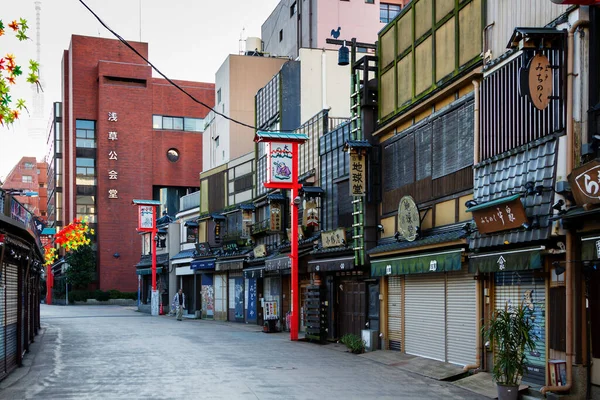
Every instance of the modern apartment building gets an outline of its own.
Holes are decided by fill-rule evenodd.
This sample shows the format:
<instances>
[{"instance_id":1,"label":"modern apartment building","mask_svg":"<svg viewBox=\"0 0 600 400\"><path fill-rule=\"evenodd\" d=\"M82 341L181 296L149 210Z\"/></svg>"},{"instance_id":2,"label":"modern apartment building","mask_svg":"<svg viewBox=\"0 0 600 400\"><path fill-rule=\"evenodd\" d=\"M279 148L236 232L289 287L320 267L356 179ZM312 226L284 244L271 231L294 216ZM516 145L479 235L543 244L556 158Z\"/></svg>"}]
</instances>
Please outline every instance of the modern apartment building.
<instances>
[{"instance_id":1,"label":"modern apartment building","mask_svg":"<svg viewBox=\"0 0 600 400\"><path fill-rule=\"evenodd\" d=\"M47 164L44 162L38 162L35 157L22 157L9 173L1 187L6 191L11 194L28 210L42 220L47 220Z\"/></svg>"}]
</instances>

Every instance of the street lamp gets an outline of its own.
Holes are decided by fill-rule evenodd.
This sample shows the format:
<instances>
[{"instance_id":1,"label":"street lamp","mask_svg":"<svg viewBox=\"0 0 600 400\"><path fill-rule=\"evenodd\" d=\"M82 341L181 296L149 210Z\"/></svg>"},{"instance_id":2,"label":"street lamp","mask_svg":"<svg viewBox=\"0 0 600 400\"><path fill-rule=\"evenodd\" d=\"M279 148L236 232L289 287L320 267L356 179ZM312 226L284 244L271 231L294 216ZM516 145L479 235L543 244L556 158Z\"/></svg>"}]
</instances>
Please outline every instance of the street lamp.
<instances>
[{"instance_id":1,"label":"street lamp","mask_svg":"<svg viewBox=\"0 0 600 400\"><path fill-rule=\"evenodd\" d=\"M298 292L298 206L301 201L299 194L301 186L298 181L299 160L298 153L299 145L305 142L309 137L305 134L286 132L265 132L257 131L254 140L256 142L264 142L267 147L267 176L264 188L291 190L291 237L291 313L290 340L294 341L298 340L298 316L297 312Z\"/></svg>"},{"instance_id":2,"label":"street lamp","mask_svg":"<svg viewBox=\"0 0 600 400\"><path fill-rule=\"evenodd\" d=\"M156 208L161 205L160 201L150 200L137 200L133 199L132 204L138 206L138 231L145 232L150 232L151 236L153 239L158 237L156 222ZM151 308L151 315L155 316L159 314L158 295L156 288L156 256L157 240L152 240L152 285Z\"/></svg>"}]
</instances>

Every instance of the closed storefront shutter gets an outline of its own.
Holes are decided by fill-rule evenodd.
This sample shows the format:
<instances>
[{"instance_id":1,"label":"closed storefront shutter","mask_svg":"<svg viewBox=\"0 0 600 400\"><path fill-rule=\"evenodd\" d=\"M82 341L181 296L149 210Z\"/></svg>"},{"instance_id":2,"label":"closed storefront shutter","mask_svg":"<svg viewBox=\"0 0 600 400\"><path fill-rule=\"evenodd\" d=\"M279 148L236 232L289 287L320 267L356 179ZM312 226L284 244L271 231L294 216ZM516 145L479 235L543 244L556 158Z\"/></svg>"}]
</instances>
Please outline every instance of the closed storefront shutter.
<instances>
[{"instance_id":1,"label":"closed storefront shutter","mask_svg":"<svg viewBox=\"0 0 600 400\"><path fill-rule=\"evenodd\" d=\"M539 277L535 277L533 271L508 271L495 273L495 309L503 309L507 303L510 306L518 306L523 303L527 307L529 316L533 319L534 325L533 334L535 338L536 347L535 351L526 354L527 360L527 371L523 379L524 381L541 385L545 385L545 326L546 322L545 315L545 283L543 278Z\"/></svg>"},{"instance_id":2,"label":"closed storefront shutter","mask_svg":"<svg viewBox=\"0 0 600 400\"><path fill-rule=\"evenodd\" d=\"M476 356L476 325L477 321L476 308L476 282L471 275L466 272L447 273L446 301L447 315L447 362L460 365L474 364Z\"/></svg>"},{"instance_id":3,"label":"closed storefront shutter","mask_svg":"<svg viewBox=\"0 0 600 400\"><path fill-rule=\"evenodd\" d=\"M402 299L401 286L401 277L388 277L388 329L389 349L401 351L401 342L402 338L401 331L401 303Z\"/></svg>"},{"instance_id":4,"label":"closed storefront shutter","mask_svg":"<svg viewBox=\"0 0 600 400\"><path fill-rule=\"evenodd\" d=\"M445 361L445 274L434 273L432 274L423 274L407 275L405 279L404 315L405 325L405 347L406 353L421 356L438 360Z\"/></svg>"},{"instance_id":5,"label":"closed storefront shutter","mask_svg":"<svg viewBox=\"0 0 600 400\"><path fill-rule=\"evenodd\" d=\"M18 266L10 264L5 264L6 278L6 359L7 371L9 371L16 367L17 363L17 344L18 340L17 335L17 322L18 292Z\"/></svg>"},{"instance_id":6,"label":"closed storefront shutter","mask_svg":"<svg viewBox=\"0 0 600 400\"><path fill-rule=\"evenodd\" d=\"M229 315L229 321L244 322L244 280L242 271L229 271L229 295L228 299Z\"/></svg>"},{"instance_id":7,"label":"closed storefront shutter","mask_svg":"<svg viewBox=\"0 0 600 400\"><path fill-rule=\"evenodd\" d=\"M215 313L214 318L215 320L226 321L227 319L227 280L226 275L220 274L215 274L214 278L215 290Z\"/></svg>"}]
</instances>

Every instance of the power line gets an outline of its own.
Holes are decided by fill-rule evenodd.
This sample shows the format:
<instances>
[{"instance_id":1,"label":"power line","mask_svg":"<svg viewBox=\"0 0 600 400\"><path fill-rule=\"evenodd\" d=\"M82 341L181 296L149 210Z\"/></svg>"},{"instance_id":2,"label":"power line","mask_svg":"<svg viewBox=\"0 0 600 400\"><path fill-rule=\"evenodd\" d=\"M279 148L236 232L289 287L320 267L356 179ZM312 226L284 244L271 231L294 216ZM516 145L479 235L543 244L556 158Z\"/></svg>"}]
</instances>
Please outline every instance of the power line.
<instances>
[{"instance_id":1,"label":"power line","mask_svg":"<svg viewBox=\"0 0 600 400\"><path fill-rule=\"evenodd\" d=\"M216 114L232 122L252 129L256 131L258 128L252 125L247 124L230 117L218 111L214 108L199 100L165 75L147 59L140 53L126 40L108 26L83 0L79 0L80 2L100 23L104 27L116 37L120 41L131 50L146 62L147 64L167 81L195 102L203 106L212 111Z\"/></svg>"}]
</instances>

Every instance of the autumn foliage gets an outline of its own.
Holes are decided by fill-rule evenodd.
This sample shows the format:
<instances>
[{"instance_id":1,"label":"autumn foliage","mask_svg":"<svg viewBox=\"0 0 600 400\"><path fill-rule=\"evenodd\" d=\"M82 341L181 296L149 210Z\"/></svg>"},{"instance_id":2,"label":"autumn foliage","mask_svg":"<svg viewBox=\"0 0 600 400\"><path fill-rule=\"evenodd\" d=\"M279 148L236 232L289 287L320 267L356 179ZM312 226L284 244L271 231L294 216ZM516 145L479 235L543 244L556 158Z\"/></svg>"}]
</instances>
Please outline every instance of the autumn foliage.
<instances>
[{"instance_id":1,"label":"autumn foliage","mask_svg":"<svg viewBox=\"0 0 600 400\"><path fill-rule=\"evenodd\" d=\"M90 245L90 235L94 235L94 230L89 228L87 220L83 219L76 219L58 232L55 236L54 241L54 245L47 245L45 248L45 265L52 265L57 258L57 249L55 245L64 249L66 253L77 250L79 248Z\"/></svg>"},{"instance_id":2,"label":"autumn foliage","mask_svg":"<svg viewBox=\"0 0 600 400\"><path fill-rule=\"evenodd\" d=\"M10 95L11 86L16 84L18 78L26 72L26 82L37 85L39 90L41 87L39 80L39 64L33 60L29 60L28 71L24 71L22 66L18 64L15 55L7 52L3 57L0 52L0 125L9 125L19 118L20 113L24 110L27 110L24 99L17 99L15 106ZM29 39L26 33L28 29L27 20L21 19L13 21L6 26L0 18L0 37L4 36L7 29L14 34L19 41L23 41Z\"/></svg>"}]
</instances>

